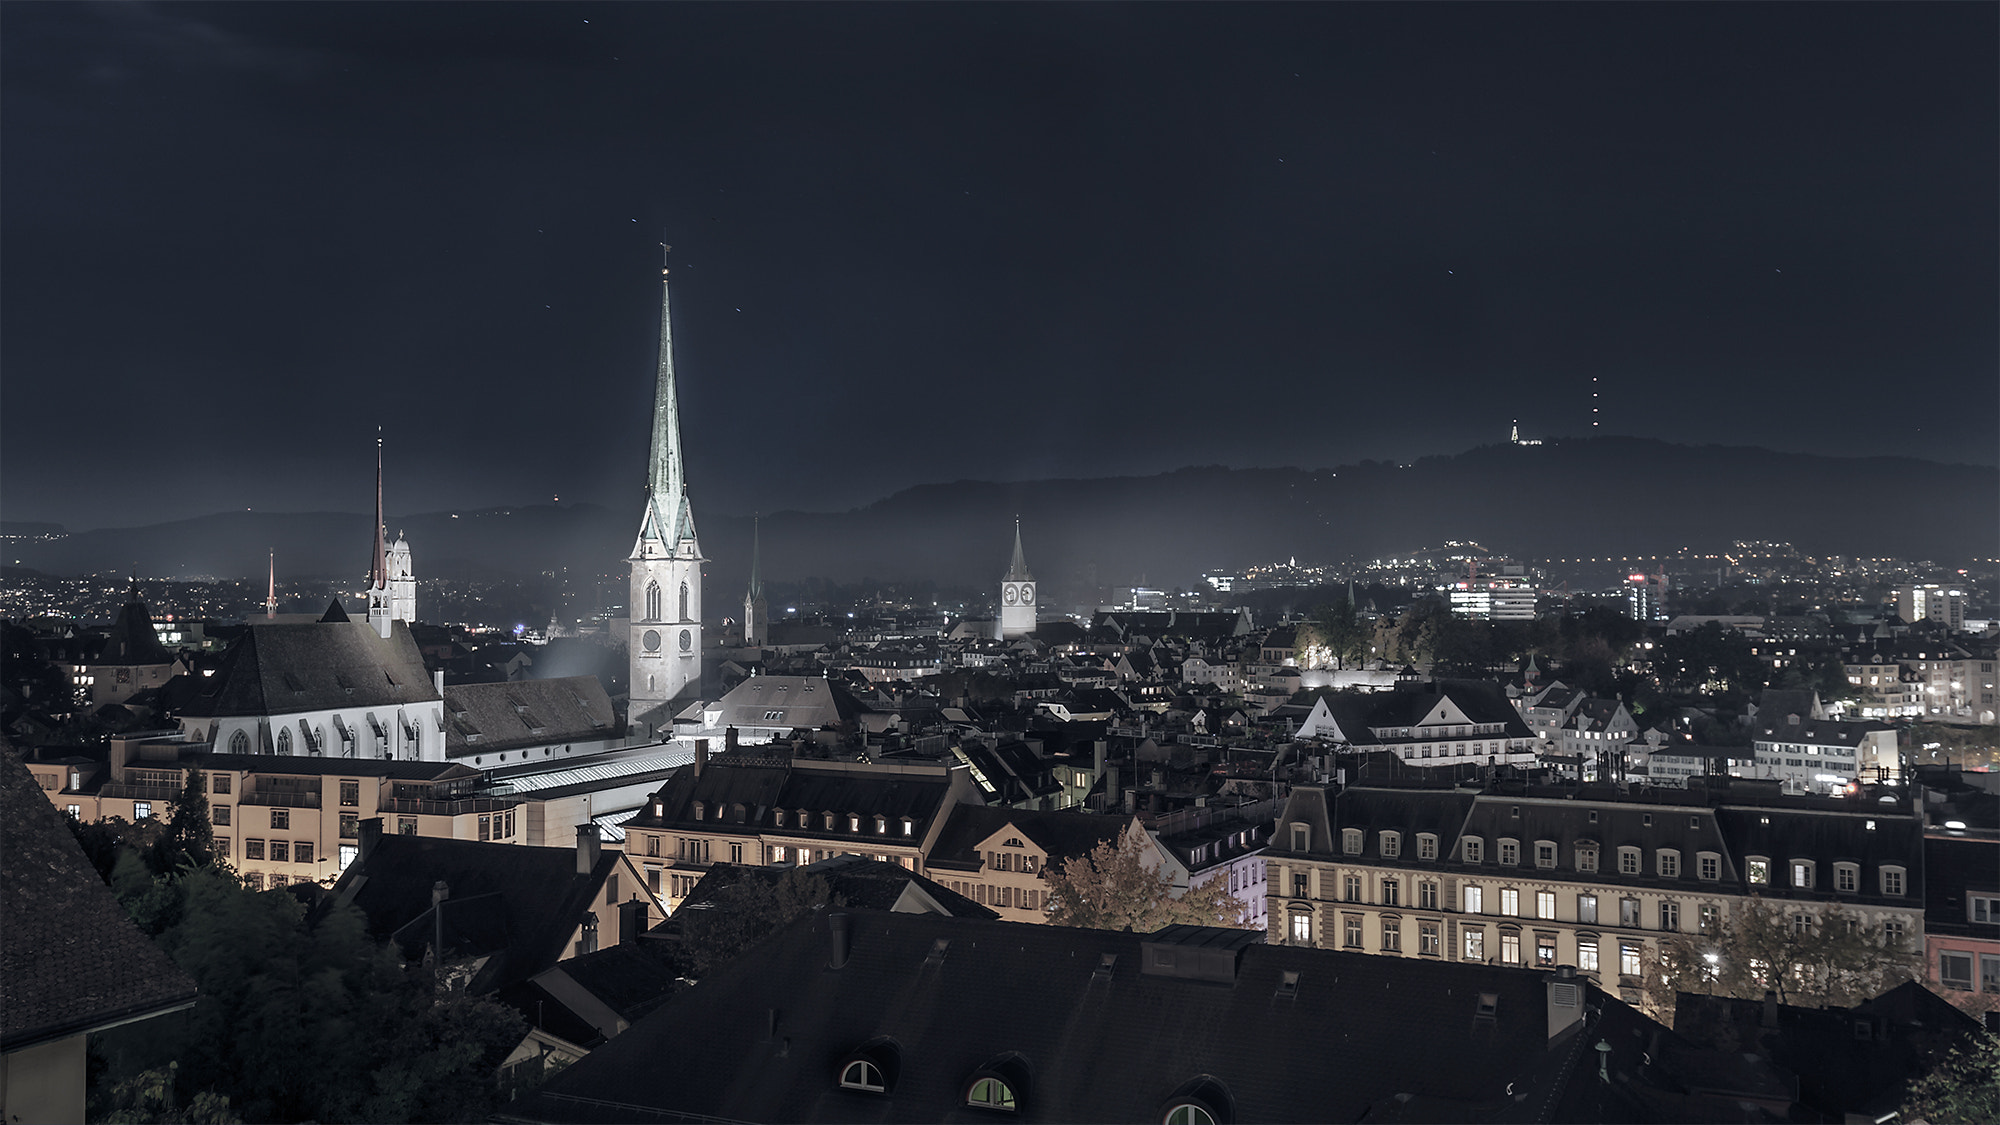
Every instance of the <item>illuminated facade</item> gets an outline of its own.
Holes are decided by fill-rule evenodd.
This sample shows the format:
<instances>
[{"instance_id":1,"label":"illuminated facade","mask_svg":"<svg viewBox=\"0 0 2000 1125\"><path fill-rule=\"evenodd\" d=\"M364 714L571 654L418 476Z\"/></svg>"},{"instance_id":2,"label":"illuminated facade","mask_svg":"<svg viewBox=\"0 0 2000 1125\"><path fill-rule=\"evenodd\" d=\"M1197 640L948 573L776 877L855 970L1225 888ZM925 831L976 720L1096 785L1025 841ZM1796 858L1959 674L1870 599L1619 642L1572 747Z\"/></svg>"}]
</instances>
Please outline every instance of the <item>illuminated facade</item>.
<instances>
[{"instance_id":1,"label":"illuminated facade","mask_svg":"<svg viewBox=\"0 0 2000 1125\"><path fill-rule=\"evenodd\" d=\"M662 268L661 315L655 402L646 499L640 530L629 558L629 722L635 732L667 728L671 723L672 703L700 687L702 638L701 557L688 498L678 423L677 392L673 364L667 271Z\"/></svg>"}]
</instances>

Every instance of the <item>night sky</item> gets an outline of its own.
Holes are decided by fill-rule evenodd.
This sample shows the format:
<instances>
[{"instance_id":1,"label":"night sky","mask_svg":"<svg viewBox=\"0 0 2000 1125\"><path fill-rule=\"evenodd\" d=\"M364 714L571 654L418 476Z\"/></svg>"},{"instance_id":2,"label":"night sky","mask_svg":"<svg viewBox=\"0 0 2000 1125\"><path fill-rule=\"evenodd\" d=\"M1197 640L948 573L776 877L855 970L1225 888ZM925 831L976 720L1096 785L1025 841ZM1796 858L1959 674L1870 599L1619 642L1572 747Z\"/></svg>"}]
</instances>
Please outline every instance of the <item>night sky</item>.
<instances>
[{"instance_id":1,"label":"night sky","mask_svg":"<svg viewBox=\"0 0 2000 1125\"><path fill-rule=\"evenodd\" d=\"M1604 432L1838 454L1886 453L1992 464L2000 421L2000 285L1996 284L2000 11L1994 4L1338 5L16 4L0 7L0 513L89 529L233 510L366 510L377 426L385 427L391 514L543 501L639 506L652 388L661 238L673 243L677 360L695 514L852 507L918 482L1150 473L1190 464L1330 466L1363 458L1407 460L1503 439L1513 418L1532 436L1588 432L1594 376Z\"/></svg>"}]
</instances>

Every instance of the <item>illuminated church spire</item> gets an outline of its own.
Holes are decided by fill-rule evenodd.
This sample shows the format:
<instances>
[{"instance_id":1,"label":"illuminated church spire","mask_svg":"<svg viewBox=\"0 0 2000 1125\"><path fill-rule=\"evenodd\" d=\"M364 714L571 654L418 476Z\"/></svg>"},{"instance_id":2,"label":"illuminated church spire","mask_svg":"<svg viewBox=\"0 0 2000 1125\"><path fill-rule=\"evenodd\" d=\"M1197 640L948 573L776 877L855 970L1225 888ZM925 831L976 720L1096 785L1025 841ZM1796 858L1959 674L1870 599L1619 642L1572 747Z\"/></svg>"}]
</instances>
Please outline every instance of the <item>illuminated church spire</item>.
<instances>
[{"instance_id":1,"label":"illuminated church spire","mask_svg":"<svg viewBox=\"0 0 2000 1125\"><path fill-rule=\"evenodd\" d=\"M1036 600L1036 583L1026 564L1021 540L1020 521L1017 515L1012 557L1007 571L1002 580L1000 610L996 628L997 639L1013 639L1034 632L1037 623Z\"/></svg>"},{"instance_id":2,"label":"illuminated church spire","mask_svg":"<svg viewBox=\"0 0 2000 1125\"><path fill-rule=\"evenodd\" d=\"M629 722L634 733L663 730L671 726L672 712L666 705L701 686L701 558L688 498L680 434L666 267L662 269L659 350L645 503L638 535L630 555Z\"/></svg>"},{"instance_id":3,"label":"illuminated church spire","mask_svg":"<svg viewBox=\"0 0 2000 1125\"><path fill-rule=\"evenodd\" d=\"M269 574L267 596L265 606L267 619L272 619L276 617L277 607L277 601L275 593L275 554L274 549L269 552Z\"/></svg>"},{"instance_id":4,"label":"illuminated church spire","mask_svg":"<svg viewBox=\"0 0 2000 1125\"><path fill-rule=\"evenodd\" d=\"M760 558L761 538L760 519L753 515L753 546L749 582L745 597L744 610L744 641L746 645L760 646L766 641L768 622L768 609L762 588Z\"/></svg>"}]
</instances>

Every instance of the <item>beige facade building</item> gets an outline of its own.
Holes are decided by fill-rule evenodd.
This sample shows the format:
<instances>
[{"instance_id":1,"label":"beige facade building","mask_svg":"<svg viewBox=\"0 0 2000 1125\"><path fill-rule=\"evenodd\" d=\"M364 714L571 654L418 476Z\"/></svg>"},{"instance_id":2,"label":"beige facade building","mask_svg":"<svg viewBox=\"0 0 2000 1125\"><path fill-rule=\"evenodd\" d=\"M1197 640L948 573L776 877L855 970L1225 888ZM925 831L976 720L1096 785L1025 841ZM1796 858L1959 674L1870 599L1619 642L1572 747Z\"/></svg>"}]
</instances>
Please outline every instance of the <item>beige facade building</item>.
<instances>
[{"instance_id":1,"label":"beige facade building","mask_svg":"<svg viewBox=\"0 0 2000 1125\"><path fill-rule=\"evenodd\" d=\"M1643 1000L1645 966L1663 934L1704 932L1726 923L1751 895L1781 904L1798 925L1810 925L1831 905L1850 909L1886 941L1922 941L1922 824L1908 809L1799 798L1775 807L1730 804L1703 791L1670 791L1625 799L1578 799L1571 795L1480 794L1440 789L1295 788L1269 847L1269 941L1403 957L1450 959L1544 968L1569 965L1632 1002Z\"/></svg>"}]
</instances>

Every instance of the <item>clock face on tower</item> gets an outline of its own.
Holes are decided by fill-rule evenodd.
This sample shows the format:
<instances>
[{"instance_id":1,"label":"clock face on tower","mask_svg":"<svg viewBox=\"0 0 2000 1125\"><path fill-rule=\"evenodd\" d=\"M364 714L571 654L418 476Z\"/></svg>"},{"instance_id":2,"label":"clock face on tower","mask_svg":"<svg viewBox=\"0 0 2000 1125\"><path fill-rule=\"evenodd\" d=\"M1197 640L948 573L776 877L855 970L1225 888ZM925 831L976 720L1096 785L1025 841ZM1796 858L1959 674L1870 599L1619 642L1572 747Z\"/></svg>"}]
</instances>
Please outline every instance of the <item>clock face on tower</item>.
<instances>
[{"instance_id":1,"label":"clock face on tower","mask_svg":"<svg viewBox=\"0 0 2000 1125\"><path fill-rule=\"evenodd\" d=\"M1011 606L1017 604L1019 597L1019 590L1014 584L1005 584L1003 588L1002 600L1004 605Z\"/></svg>"},{"instance_id":2,"label":"clock face on tower","mask_svg":"<svg viewBox=\"0 0 2000 1125\"><path fill-rule=\"evenodd\" d=\"M644 647L647 652L656 652L660 648L661 640L659 633L655 630L648 629L643 635L642 639Z\"/></svg>"},{"instance_id":3,"label":"clock face on tower","mask_svg":"<svg viewBox=\"0 0 2000 1125\"><path fill-rule=\"evenodd\" d=\"M1023 584L1019 590L1019 599L1021 604L1026 605L1032 604L1034 600L1034 586Z\"/></svg>"}]
</instances>

